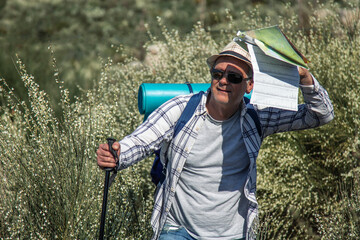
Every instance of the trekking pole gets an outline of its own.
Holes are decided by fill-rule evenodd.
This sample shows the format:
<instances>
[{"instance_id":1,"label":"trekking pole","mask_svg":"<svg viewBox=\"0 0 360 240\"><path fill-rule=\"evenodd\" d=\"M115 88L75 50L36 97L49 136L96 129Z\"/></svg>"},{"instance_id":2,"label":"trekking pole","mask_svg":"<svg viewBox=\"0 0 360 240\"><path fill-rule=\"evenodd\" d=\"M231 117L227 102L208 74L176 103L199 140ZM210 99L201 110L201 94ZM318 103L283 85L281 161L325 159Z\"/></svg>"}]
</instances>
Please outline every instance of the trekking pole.
<instances>
[{"instance_id":1,"label":"trekking pole","mask_svg":"<svg viewBox=\"0 0 360 240\"><path fill-rule=\"evenodd\" d=\"M105 178L104 189L103 200L101 217L100 228L99 240L103 240L104 236L104 232L106 216L107 200L108 196L108 192L109 188L111 185L112 181L114 178L116 174L116 168L104 168L105 172ZM111 152L115 159L116 160L118 160L118 157L116 152L112 147L113 144L116 140L112 138L107 138L108 143L110 152ZM111 171L115 171L114 172L111 179L110 178L110 173Z\"/></svg>"}]
</instances>

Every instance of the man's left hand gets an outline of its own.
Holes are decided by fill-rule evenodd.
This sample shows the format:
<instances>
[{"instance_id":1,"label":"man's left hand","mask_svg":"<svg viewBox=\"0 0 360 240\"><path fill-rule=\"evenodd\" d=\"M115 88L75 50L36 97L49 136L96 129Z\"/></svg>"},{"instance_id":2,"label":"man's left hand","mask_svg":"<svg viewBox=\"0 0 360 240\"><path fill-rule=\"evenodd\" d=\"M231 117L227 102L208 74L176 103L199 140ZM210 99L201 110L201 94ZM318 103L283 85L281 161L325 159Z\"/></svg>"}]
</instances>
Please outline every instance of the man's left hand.
<instances>
[{"instance_id":1,"label":"man's left hand","mask_svg":"<svg viewBox=\"0 0 360 240\"><path fill-rule=\"evenodd\" d=\"M312 76L308 70L304 68L300 67L298 67L298 69L300 77L300 84L303 85L313 85L314 83L312 77Z\"/></svg>"}]
</instances>

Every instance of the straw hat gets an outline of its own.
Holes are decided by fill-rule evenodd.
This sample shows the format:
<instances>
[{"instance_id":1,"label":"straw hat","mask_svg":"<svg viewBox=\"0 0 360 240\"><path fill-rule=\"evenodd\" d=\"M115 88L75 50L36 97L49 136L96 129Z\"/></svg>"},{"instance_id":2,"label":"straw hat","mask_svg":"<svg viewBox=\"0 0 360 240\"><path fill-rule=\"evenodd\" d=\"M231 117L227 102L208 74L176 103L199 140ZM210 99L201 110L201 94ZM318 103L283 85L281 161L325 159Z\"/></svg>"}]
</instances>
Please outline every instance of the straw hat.
<instances>
[{"instance_id":1,"label":"straw hat","mask_svg":"<svg viewBox=\"0 0 360 240\"><path fill-rule=\"evenodd\" d=\"M243 48L240 45L233 41L231 41L219 54L215 55L213 55L207 59L207 63L210 69L211 68L212 68L214 64L217 59L218 58L222 56L230 56L236 58L245 62L249 65L252 70L251 59L250 54Z\"/></svg>"}]
</instances>

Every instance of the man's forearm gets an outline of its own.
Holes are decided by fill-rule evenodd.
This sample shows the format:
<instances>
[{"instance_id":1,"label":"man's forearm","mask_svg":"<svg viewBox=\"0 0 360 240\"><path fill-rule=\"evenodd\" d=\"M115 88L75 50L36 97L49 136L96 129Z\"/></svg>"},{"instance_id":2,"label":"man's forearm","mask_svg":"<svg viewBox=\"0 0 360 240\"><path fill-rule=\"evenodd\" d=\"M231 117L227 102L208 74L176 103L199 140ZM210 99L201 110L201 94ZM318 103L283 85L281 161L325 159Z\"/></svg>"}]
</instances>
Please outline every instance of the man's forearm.
<instances>
[{"instance_id":1,"label":"man's forearm","mask_svg":"<svg viewBox=\"0 0 360 240\"><path fill-rule=\"evenodd\" d=\"M313 83L312 85L305 84L301 84L300 87L302 91L305 103L306 103L308 110L313 112L313 115L316 115L319 121L320 125L326 124L327 123L331 121L334 117L334 110L331 101L327 92L311 74L310 75L311 79Z\"/></svg>"}]
</instances>

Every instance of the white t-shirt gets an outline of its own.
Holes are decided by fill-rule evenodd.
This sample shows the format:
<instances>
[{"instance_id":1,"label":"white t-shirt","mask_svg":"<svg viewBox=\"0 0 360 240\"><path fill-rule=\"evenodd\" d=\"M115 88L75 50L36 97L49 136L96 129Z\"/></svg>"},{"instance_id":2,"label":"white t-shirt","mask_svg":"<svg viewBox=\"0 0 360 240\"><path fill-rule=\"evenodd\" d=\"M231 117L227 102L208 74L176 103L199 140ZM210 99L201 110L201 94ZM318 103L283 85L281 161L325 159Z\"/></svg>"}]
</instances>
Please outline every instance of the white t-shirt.
<instances>
[{"instance_id":1,"label":"white t-shirt","mask_svg":"<svg viewBox=\"0 0 360 240\"><path fill-rule=\"evenodd\" d=\"M171 225L184 227L193 238L200 239L235 239L245 237L246 229L246 221L248 206L248 201L244 194L244 187L250 162L242 136L240 126L240 110L229 119L224 121L218 121L212 118L208 115L185 164L177 186L174 199L166 223Z\"/></svg>"}]
</instances>

